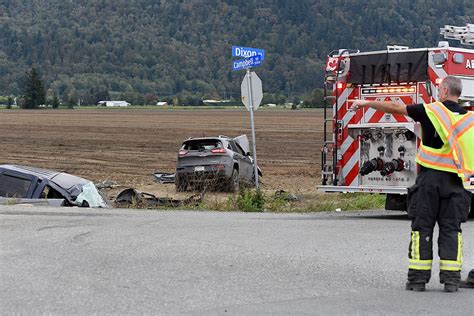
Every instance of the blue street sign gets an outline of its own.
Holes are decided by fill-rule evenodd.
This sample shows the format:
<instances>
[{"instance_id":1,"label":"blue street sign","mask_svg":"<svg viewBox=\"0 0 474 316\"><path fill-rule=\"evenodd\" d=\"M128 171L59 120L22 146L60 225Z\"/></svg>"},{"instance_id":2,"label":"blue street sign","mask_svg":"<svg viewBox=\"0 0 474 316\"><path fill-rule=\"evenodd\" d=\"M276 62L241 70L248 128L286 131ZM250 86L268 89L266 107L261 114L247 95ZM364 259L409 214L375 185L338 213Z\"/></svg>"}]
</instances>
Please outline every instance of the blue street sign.
<instances>
[{"instance_id":1,"label":"blue street sign","mask_svg":"<svg viewBox=\"0 0 474 316\"><path fill-rule=\"evenodd\" d=\"M232 66L233 64L233 70L236 71L253 67L260 66L262 62L261 61L261 57L259 56L256 56L252 57L240 60L233 61Z\"/></svg>"},{"instance_id":2,"label":"blue street sign","mask_svg":"<svg viewBox=\"0 0 474 316\"><path fill-rule=\"evenodd\" d=\"M251 48L250 47L232 46L232 56L235 57L239 57L248 58L256 56L260 56L263 61L265 57L264 51L263 49Z\"/></svg>"}]
</instances>

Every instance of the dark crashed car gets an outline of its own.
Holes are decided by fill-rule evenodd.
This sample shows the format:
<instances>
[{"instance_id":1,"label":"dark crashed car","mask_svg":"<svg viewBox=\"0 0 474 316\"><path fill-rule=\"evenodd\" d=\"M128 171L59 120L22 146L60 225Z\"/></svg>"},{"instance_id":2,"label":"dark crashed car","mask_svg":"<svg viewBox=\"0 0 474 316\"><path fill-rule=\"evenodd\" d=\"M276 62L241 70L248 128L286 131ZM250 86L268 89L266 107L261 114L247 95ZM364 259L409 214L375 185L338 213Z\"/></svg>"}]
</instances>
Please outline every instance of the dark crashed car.
<instances>
[{"instance_id":1,"label":"dark crashed car","mask_svg":"<svg viewBox=\"0 0 474 316\"><path fill-rule=\"evenodd\" d=\"M0 165L0 201L4 201L4 205L16 202L22 203L37 202L41 200L48 200L61 201L60 205L67 206L96 207L109 207L107 201L100 193L95 185L90 181L76 176L61 172L25 166L11 165Z\"/></svg>"},{"instance_id":2,"label":"dark crashed car","mask_svg":"<svg viewBox=\"0 0 474 316\"><path fill-rule=\"evenodd\" d=\"M190 189L200 189L205 188L224 191L229 191L233 192L238 190L241 184L254 185L254 163L249 150L249 145L248 138L244 135L234 138L224 136L197 138L191 138L185 141L179 149L175 179L176 191L181 192ZM262 175L260 169L258 169L259 176Z\"/></svg>"}]
</instances>

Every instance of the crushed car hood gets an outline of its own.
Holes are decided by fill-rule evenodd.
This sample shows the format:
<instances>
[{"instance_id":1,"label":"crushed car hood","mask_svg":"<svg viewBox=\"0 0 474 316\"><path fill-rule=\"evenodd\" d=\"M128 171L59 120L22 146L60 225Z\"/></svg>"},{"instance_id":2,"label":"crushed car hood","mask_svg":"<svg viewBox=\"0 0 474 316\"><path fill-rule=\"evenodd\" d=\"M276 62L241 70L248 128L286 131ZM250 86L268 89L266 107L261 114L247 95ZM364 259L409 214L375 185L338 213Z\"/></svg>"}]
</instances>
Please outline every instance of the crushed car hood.
<instances>
[{"instance_id":1,"label":"crushed car hood","mask_svg":"<svg viewBox=\"0 0 474 316\"><path fill-rule=\"evenodd\" d=\"M237 137L233 138L235 142L239 144L244 151L245 153L250 152L250 145L248 137L244 134Z\"/></svg>"}]
</instances>

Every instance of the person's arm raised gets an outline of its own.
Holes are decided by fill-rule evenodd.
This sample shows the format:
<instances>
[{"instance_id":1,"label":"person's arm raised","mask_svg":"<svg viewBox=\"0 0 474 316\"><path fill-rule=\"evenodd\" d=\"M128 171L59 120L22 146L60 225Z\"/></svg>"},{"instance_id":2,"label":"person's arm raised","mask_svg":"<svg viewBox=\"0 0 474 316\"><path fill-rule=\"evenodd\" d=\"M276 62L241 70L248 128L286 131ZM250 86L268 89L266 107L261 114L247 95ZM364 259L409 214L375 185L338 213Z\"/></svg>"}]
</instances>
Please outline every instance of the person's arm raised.
<instances>
[{"instance_id":1,"label":"person's arm raised","mask_svg":"<svg viewBox=\"0 0 474 316\"><path fill-rule=\"evenodd\" d=\"M355 111L364 107L370 107L376 110L378 110L386 113L408 115L407 110L405 104L391 101L381 101L361 100L348 100L353 103L351 110Z\"/></svg>"}]
</instances>

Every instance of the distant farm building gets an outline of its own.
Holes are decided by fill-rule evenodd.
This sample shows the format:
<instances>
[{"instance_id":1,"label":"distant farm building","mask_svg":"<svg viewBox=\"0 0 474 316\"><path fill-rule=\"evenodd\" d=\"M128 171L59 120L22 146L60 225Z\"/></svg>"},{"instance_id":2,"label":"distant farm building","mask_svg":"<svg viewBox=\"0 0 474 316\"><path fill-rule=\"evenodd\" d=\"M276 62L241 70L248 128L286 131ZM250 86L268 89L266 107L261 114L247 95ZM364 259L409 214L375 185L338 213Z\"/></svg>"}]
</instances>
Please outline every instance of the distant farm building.
<instances>
[{"instance_id":1,"label":"distant farm building","mask_svg":"<svg viewBox=\"0 0 474 316\"><path fill-rule=\"evenodd\" d=\"M125 107L130 106L130 103L129 103L125 101L100 101L97 103L101 106L112 107Z\"/></svg>"},{"instance_id":2,"label":"distant farm building","mask_svg":"<svg viewBox=\"0 0 474 316\"><path fill-rule=\"evenodd\" d=\"M207 106L241 106L243 105L241 101L242 100L218 100L206 99L208 100L203 100L203 104Z\"/></svg>"},{"instance_id":3,"label":"distant farm building","mask_svg":"<svg viewBox=\"0 0 474 316\"><path fill-rule=\"evenodd\" d=\"M168 103L165 101L159 101L158 103L157 101L157 106L168 106Z\"/></svg>"}]
</instances>

